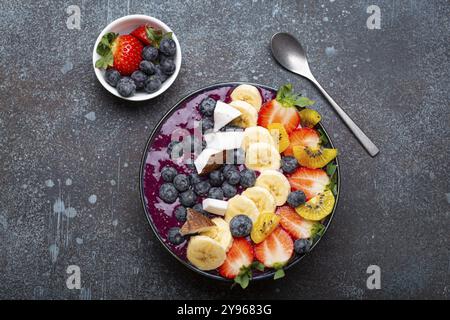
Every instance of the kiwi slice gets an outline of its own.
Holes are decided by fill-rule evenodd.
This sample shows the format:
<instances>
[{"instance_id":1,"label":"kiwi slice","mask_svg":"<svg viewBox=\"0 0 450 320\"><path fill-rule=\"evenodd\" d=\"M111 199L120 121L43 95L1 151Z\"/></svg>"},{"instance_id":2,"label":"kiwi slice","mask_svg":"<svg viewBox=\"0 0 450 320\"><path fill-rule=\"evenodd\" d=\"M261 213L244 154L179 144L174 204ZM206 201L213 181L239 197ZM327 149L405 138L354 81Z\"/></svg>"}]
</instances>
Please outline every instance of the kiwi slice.
<instances>
[{"instance_id":1,"label":"kiwi slice","mask_svg":"<svg viewBox=\"0 0 450 320\"><path fill-rule=\"evenodd\" d=\"M302 126L305 127L313 128L315 125L321 121L321 115L315 110L314 110L306 108L299 112L300 117Z\"/></svg>"},{"instance_id":2,"label":"kiwi slice","mask_svg":"<svg viewBox=\"0 0 450 320\"><path fill-rule=\"evenodd\" d=\"M305 219L315 221L320 221L331 213L335 203L335 199L334 196L330 190L327 190L323 192L312 198L304 204L299 206L295 209L298 214Z\"/></svg>"},{"instance_id":3,"label":"kiwi slice","mask_svg":"<svg viewBox=\"0 0 450 320\"><path fill-rule=\"evenodd\" d=\"M293 152L295 157L301 165L306 167L315 169L317 168L321 168L325 166L339 154L337 149L318 147L311 147L293 146Z\"/></svg>"}]
</instances>

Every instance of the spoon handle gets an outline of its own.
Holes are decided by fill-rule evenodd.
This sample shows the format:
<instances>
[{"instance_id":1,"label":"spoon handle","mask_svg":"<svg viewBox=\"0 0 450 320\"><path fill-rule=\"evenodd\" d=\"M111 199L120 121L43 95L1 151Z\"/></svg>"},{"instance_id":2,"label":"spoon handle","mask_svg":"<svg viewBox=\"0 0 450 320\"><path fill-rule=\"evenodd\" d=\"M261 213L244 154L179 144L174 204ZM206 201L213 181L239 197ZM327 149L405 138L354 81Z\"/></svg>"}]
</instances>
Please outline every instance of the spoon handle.
<instances>
[{"instance_id":1,"label":"spoon handle","mask_svg":"<svg viewBox=\"0 0 450 320\"><path fill-rule=\"evenodd\" d=\"M313 76L310 79L322 93L332 106L337 113L342 119L347 126L367 151L372 157L376 156L379 152L379 150L376 146L362 130L358 126L347 114L331 97Z\"/></svg>"}]
</instances>

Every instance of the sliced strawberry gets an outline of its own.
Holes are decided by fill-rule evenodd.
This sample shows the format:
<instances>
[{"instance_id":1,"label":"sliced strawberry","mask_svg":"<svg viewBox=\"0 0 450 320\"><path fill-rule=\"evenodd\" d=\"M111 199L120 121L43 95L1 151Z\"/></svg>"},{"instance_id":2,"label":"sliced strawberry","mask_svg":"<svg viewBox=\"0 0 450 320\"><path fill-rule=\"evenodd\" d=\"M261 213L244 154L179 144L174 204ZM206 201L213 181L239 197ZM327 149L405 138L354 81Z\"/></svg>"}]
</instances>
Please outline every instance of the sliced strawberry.
<instances>
[{"instance_id":1,"label":"sliced strawberry","mask_svg":"<svg viewBox=\"0 0 450 320\"><path fill-rule=\"evenodd\" d=\"M276 214L279 214L281 216L280 223L283 228L295 239L305 239L310 238L313 234L317 224L318 223L306 220L299 216L294 209L289 206L285 205L277 209Z\"/></svg>"},{"instance_id":2,"label":"sliced strawberry","mask_svg":"<svg viewBox=\"0 0 450 320\"><path fill-rule=\"evenodd\" d=\"M278 227L262 242L255 246L255 257L262 263L267 267L272 268L278 268L286 264L292 256L294 244L292 239L287 232L282 229L283 228Z\"/></svg>"},{"instance_id":3,"label":"sliced strawberry","mask_svg":"<svg viewBox=\"0 0 450 320\"><path fill-rule=\"evenodd\" d=\"M287 177L291 186L292 190L300 190L304 192L306 196L306 200L308 200L315 196L324 191L326 186L330 183L330 179L324 170L320 169L312 169L304 167L301 167Z\"/></svg>"},{"instance_id":4,"label":"sliced strawberry","mask_svg":"<svg viewBox=\"0 0 450 320\"><path fill-rule=\"evenodd\" d=\"M131 35L119 35L115 33L108 33L103 36L102 40L96 49L101 58L96 61L96 67L105 69L112 66L123 76L130 76L134 71L138 70L140 62L142 61L142 56L143 45L138 39Z\"/></svg>"},{"instance_id":5,"label":"sliced strawberry","mask_svg":"<svg viewBox=\"0 0 450 320\"><path fill-rule=\"evenodd\" d=\"M224 263L220 266L218 270L220 275L230 279L234 279L243 269L250 266L254 259L254 253L252 245L244 238L235 238L231 247L227 253L226 259Z\"/></svg>"},{"instance_id":6,"label":"sliced strawberry","mask_svg":"<svg viewBox=\"0 0 450 320\"><path fill-rule=\"evenodd\" d=\"M258 125L267 128L269 124L274 123L279 123L283 124L287 132L288 133L292 132L295 128L297 128L300 122L300 117L296 108L294 107L286 107L284 106L276 100L271 100L263 105L260 110L258 116Z\"/></svg>"},{"instance_id":7,"label":"sliced strawberry","mask_svg":"<svg viewBox=\"0 0 450 320\"><path fill-rule=\"evenodd\" d=\"M320 137L317 131L313 129L305 127L306 128L300 128L296 129L289 134L289 138L290 144L286 150L282 153L286 156L293 156L293 146L313 147L317 147L320 142Z\"/></svg>"},{"instance_id":8,"label":"sliced strawberry","mask_svg":"<svg viewBox=\"0 0 450 320\"><path fill-rule=\"evenodd\" d=\"M147 25L142 25L138 27L130 33L132 35L138 39L145 45L149 45L151 44L151 40L148 39L147 34Z\"/></svg>"}]
</instances>

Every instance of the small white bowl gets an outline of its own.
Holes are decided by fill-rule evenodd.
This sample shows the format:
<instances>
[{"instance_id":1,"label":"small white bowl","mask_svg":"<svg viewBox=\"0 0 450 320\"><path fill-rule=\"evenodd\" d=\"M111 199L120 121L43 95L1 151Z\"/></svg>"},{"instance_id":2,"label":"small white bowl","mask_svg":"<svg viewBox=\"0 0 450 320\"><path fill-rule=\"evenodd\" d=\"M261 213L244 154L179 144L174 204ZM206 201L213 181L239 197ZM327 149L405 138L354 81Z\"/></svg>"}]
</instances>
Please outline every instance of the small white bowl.
<instances>
[{"instance_id":1,"label":"small white bowl","mask_svg":"<svg viewBox=\"0 0 450 320\"><path fill-rule=\"evenodd\" d=\"M172 38L176 44L177 51L174 60L176 67L175 72L163 82L159 90L150 94L143 91L137 91L132 97L124 97L119 95L116 88L113 87L107 83L104 76L106 70L95 67L95 63L101 57L97 54L96 49L102 38L106 33L111 32L122 34L128 34L141 24L148 24L162 30L165 32L173 32L167 25L158 19L144 15L129 15L120 18L112 22L106 27L103 30L97 38L93 51L93 56L92 58L94 70L97 78L104 88L114 95L123 99L133 101L142 101L151 99L157 97L169 88L175 80L180 70L181 64L181 52L180 45L174 32Z\"/></svg>"}]
</instances>

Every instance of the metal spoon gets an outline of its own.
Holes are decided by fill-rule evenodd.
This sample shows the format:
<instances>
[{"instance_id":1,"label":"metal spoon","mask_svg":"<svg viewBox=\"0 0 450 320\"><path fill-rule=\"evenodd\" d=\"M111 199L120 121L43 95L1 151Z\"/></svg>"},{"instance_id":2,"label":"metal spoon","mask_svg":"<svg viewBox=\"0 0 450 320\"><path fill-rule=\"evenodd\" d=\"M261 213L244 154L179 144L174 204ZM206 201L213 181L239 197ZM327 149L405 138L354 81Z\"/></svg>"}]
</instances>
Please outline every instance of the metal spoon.
<instances>
[{"instance_id":1,"label":"metal spoon","mask_svg":"<svg viewBox=\"0 0 450 320\"><path fill-rule=\"evenodd\" d=\"M272 53L275 58L283 67L292 72L302 76L310 80L322 93L332 106L337 113L367 151L372 157L378 154L379 150L375 145L335 101L330 96L314 77L311 72L307 60L306 52L295 37L287 33L275 33L271 40L271 47Z\"/></svg>"}]
</instances>

